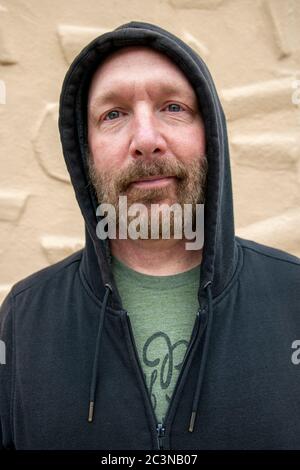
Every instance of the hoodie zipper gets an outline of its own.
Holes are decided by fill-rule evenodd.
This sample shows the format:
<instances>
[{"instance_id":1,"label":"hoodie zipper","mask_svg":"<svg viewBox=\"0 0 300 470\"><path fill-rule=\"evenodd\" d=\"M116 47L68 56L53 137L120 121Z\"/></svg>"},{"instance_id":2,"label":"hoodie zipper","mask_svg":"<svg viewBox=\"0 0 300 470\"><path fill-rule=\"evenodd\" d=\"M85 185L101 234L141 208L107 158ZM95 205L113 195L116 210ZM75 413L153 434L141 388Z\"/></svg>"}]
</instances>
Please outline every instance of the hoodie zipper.
<instances>
[{"instance_id":1,"label":"hoodie zipper","mask_svg":"<svg viewBox=\"0 0 300 470\"><path fill-rule=\"evenodd\" d=\"M159 450L164 449L163 441L165 433L165 429L163 425L163 423L158 423L156 428L157 430L158 448Z\"/></svg>"},{"instance_id":2,"label":"hoodie zipper","mask_svg":"<svg viewBox=\"0 0 300 470\"><path fill-rule=\"evenodd\" d=\"M136 365L143 382L146 393L153 418L156 423L157 443L157 449L164 449L164 440L166 436L166 428L164 423L157 423L157 419L156 416L149 393L149 392L142 369L139 358L134 338L130 319L127 311L125 311L126 315L126 322L128 329L129 333L130 341L134 354L136 361ZM174 389L168 409L166 414L165 421L166 422L176 394L177 389L181 380L184 369L192 348L198 335L200 322L199 317L199 312L198 310L196 317L195 323L193 329L195 329L195 324L197 324L195 333L191 339L185 354L182 366L176 383Z\"/></svg>"}]
</instances>

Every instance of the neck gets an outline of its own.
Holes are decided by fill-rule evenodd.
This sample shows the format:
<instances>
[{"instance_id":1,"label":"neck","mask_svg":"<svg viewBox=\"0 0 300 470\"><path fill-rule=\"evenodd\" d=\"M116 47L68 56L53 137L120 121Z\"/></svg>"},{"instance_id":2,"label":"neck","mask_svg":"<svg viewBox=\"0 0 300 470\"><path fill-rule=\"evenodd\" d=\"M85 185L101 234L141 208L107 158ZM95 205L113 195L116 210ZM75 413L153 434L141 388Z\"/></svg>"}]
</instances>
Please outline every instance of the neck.
<instances>
[{"instance_id":1,"label":"neck","mask_svg":"<svg viewBox=\"0 0 300 470\"><path fill-rule=\"evenodd\" d=\"M187 239L159 239L155 240L147 239L139 239L135 240L129 239L110 239L111 254L122 262L138 272L151 275L170 275L175 274L189 270L200 264L202 259L202 250L187 250L185 246Z\"/></svg>"}]
</instances>

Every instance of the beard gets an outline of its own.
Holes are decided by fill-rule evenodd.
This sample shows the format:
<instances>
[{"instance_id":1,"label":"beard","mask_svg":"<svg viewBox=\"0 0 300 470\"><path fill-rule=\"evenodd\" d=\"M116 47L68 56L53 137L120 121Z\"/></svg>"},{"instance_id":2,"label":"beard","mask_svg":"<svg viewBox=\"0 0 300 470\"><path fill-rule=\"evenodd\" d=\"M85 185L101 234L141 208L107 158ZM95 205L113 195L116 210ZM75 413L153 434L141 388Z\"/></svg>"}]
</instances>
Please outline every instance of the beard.
<instances>
[{"instance_id":1,"label":"beard","mask_svg":"<svg viewBox=\"0 0 300 470\"><path fill-rule=\"evenodd\" d=\"M140 159L124 168L113 171L97 170L90 152L88 151L87 159L90 181L94 187L99 205L103 203L112 205L115 209L116 216L115 221L117 230L119 230L120 221L128 226L137 217L120 211L119 196L127 196L127 206L137 203L143 204L144 209L140 218L142 224L146 225L148 233L145 238L153 238L151 229L152 223L152 214L158 214L154 217L158 223L158 239L164 238L165 228L164 210L165 200L169 201L169 205L178 204L182 211L169 211L169 236L173 238L180 224L181 234L186 224L191 223L192 231L196 229L196 204L204 204L205 198L208 164L206 155L201 155L187 163L183 163L175 158L156 158L149 162ZM162 187L144 188L131 185L133 181L141 180L144 178L157 176L162 177L171 175L175 177L175 198L174 194L174 182ZM189 204L191 208L189 215L192 219L188 221L183 217L185 204ZM153 204L157 204L155 213Z\"/></svg>"}]
</instances>

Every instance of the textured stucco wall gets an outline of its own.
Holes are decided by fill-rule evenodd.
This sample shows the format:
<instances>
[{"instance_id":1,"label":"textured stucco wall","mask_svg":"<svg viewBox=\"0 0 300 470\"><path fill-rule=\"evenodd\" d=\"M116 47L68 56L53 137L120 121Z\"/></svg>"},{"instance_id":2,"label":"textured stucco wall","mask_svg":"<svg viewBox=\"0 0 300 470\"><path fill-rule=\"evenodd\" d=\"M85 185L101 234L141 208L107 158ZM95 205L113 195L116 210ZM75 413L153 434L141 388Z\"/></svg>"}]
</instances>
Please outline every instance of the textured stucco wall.
<instances>
[{"instance_id":1,"label":"textured stucco wall","mask_svg":"<svg viewBox=\"0 0 300 470\"><path fill-rule=\"evenodd\" d=\"M132 20L153 22L175 33L196 49L208 64L217 85L227 117L231 151L236 227L239 235L289 251L300 257L300 0L294 0L91 0L0 0L0 133L1 137L0 210L1 245L0 302L13 282L64 257L81 247L83 242L83 223L66 170L60 145L57 126L58 100L63 79L69 64L82 47L99 34Z\"/></svg>"}]
</instances>

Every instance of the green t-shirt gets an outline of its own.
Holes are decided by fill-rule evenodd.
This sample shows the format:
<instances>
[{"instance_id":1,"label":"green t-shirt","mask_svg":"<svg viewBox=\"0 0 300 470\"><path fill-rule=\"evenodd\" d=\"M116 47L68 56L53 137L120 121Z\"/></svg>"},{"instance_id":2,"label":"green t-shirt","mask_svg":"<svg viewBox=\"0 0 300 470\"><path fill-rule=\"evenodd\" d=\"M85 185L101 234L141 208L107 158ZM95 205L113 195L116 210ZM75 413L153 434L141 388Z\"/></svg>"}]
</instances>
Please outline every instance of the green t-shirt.
<instances>
[{"instance_id":1,"label":"green t-shirt","mask_svg":"<svg viewBox=\"0 0 300 470\"><path fill-rule=\"evenodd\" d=\"M113 255L112 260L113 272L123 305L129 316L136 346L146 383L148 387L152 403L158 422L163 422L166 414L191 335L199 305L197 296L200 278L200 265L187 271L173 275L161 276L156 276L140 273L132 269L118 259Z\"/></svg>"}]
</instances>

